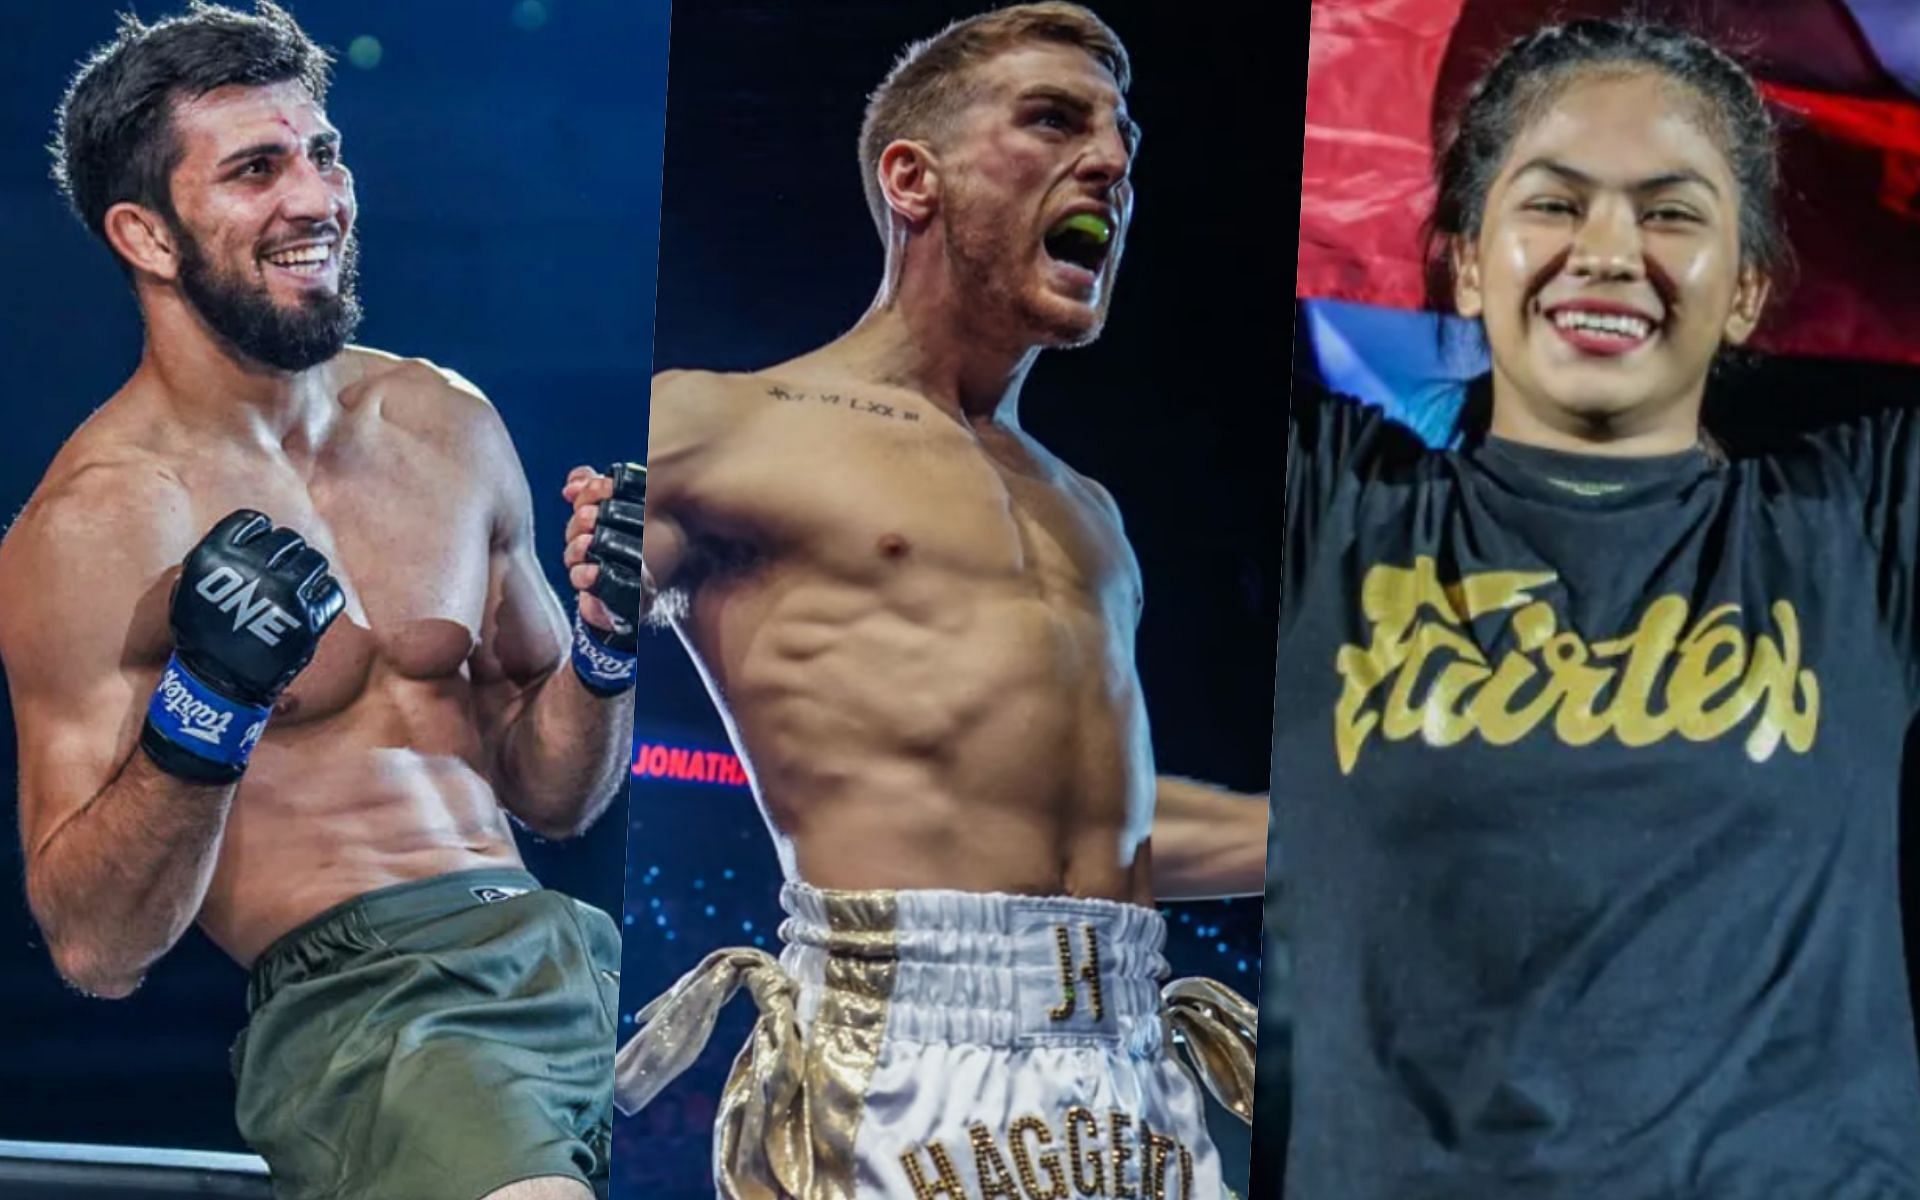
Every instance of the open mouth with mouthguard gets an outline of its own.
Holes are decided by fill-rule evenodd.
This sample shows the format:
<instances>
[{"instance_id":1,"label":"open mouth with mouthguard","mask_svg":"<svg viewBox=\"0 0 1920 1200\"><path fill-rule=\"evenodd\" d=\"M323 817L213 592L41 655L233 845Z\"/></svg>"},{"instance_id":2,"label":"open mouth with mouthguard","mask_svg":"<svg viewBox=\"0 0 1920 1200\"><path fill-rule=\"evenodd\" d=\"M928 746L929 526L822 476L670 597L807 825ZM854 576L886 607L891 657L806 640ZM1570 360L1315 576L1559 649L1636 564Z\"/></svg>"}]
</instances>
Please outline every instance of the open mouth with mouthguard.
<instances>
[{"instance_id":1,"label":"open mouth with mouthguard","mask_svg":"<svg viewBox=\"0 0 1920 1200\"><path fill-rule=\"evenodd\" d=\"M1097 273L1104 264L1111 248L1113 226L1101 214L1084 212L1071 215L1056 223L1045 236L1043 243L1046 253L1055 260Z\"/></svg>"}]
</instances>

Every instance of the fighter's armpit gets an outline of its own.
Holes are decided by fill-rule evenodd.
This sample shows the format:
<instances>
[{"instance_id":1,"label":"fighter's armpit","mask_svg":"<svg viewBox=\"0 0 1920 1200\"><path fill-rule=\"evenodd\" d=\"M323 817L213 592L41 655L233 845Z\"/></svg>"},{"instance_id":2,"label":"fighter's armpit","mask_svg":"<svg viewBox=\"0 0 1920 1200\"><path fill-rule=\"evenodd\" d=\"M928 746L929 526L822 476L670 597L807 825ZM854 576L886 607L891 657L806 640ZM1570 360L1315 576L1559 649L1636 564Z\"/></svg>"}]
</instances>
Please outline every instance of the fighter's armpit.
<instances>
[{"instance_id":1,"label":"fighter's armpit","mask_svg":"<svg viewBox=\"0 0 1920 1200\"><path fill-rule=\"evenodd\" d=\"M670 510L657 510L650 494L646 522L642 535L642 552L646 593L643 599L643 618L665 619L673 615L672 606L658 607L655 603L660 596L671 596L686 583L686 569L692 542L685 528Z\"/></svg>"}]
</instances>

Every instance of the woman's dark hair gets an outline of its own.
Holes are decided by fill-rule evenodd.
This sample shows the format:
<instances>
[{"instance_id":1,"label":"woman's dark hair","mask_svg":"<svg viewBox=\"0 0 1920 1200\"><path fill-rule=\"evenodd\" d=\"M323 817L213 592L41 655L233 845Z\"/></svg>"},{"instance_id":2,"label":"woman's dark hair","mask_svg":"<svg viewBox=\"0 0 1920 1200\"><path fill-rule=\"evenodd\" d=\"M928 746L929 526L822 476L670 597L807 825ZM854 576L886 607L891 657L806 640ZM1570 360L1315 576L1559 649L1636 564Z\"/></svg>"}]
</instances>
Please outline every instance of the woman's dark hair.
<instances>
[{"instance_id":1,"label":"woman's dark hair","mask_svg":"<svg viewBox=\"0 0 1920 1200\"><path fill-rule=\"evenodd\" d=\"M173 105L233 84L259 86L295 80L318 101L324 100L332 62L327 54L307 38L285 9L261 0L251 15L197 0L181 15L147 25L131 14L123 16L115 39L95 51L77 72L58 110L58 132L52 147L55 178L81 221L104 240L104 215L115 204L131 200L173 218L169 179L182 153L170 121Z\"/></svg>"},{"instance_id":2,"label":"woman's dark hair","mask_svg":"<svg viewBox=\"0 0 1920 1200\"><path fill-rule=\"evenodd\" d=\"M1514 141L1574 80L1595 70L1638 69L1656 72L1686 87L1699 99L1706 129L1722 150L1739 187L1739 238L1743 264L1778 280L1791 272L1792 255L1779 210L1778 140L1775 123L1753 78L1733 58L1700 37L1666 26L1630 21L1587 19L1543 28L1512 43L1472 88L1436 159L1437 201L1424 233L1429 301L1444 311L1452 308L1451 242L1478 235L1487 197Z\"/></svg>"},{"instance_id":3,"label":"woman's dark hair","mask_svg":"<svg viewBox=\"0 0 1920 1200\"><path fill-rule=\"evenodd\" d=\"M1427 302L1435 312L1454 311L1453 244L1478 237L1489 192L1516 138L1575 81L1595 71L1645 70L1685 87L1698 102L1703 126L1721 148L1739 188L1739 241L1742 265L1759 271L1781 289L1793 272L1793 255L1781 216L1777 127L1755 80L1733 57L1700 37L1669 26L1633 20L1584 19L1546 27L1513 41L1472 88L1435 157L1436 206L1423 232Z\"/></svg>"}]
</instances>

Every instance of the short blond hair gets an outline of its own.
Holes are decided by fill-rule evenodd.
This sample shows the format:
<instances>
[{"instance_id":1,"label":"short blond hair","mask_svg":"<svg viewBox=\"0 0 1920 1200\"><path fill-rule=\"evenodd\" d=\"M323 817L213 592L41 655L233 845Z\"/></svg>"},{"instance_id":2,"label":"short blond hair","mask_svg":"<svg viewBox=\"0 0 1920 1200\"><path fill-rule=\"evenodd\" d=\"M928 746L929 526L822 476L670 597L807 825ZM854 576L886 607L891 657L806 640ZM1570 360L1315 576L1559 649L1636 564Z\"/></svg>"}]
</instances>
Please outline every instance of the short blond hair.
<instances>
[{"instance_id":1,"label":"short blond hair","mask_svg":"<svg viewBox=\"0 0 1920 1200\"><path fill-rule=\"evenodd\" d=\"M908 46L868 101L860 133L859 154L864 190L872 218L884 241L888 226L888 206L878 179L879 157L889 144L900 139L933 139L972 98L969 76L974 68L1023 42L1042 41L1074 46L1085 51L1111 73L1123 95L1131 83L1130 59L1117 34L1091 10L1074 3L1046 0L1003 8L956 21L937 34Z\"/></svg>"}]
</instances>

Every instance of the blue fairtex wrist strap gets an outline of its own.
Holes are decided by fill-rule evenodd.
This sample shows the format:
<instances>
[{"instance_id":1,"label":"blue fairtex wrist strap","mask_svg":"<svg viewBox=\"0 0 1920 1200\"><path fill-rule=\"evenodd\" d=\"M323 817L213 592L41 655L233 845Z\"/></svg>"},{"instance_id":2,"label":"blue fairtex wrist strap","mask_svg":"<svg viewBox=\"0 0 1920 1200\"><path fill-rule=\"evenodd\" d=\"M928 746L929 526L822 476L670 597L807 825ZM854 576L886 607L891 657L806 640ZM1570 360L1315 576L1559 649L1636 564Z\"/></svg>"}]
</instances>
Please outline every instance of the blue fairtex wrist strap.
<instances>
[{"instance_id":1,"label":"blue fairtex wrist strap","mask_svg":"<svg viewBox=\"0 0 1920 1200\"><path fill-rule=\"evenodd\" d=\"M155 731L183 751L215 763L235 767L243 767L266 726L272 709L241 703L216 691L191 673L176 657L170 658L149 704L148 719Z\"/></svg>"},{"instance_id":2,"label":"blue fairtex wrist strap","mask_svg":"<svg viewBox=\"0 0 1920 1200\"><path fill-rule=\"evenodd\" d=\"M634 685L637 662L637 654L608 646L576 611L573 635L571 660L574 670L588 690L603 697L619 695Z\"/></svg>"}]
</instances>

